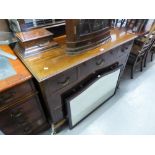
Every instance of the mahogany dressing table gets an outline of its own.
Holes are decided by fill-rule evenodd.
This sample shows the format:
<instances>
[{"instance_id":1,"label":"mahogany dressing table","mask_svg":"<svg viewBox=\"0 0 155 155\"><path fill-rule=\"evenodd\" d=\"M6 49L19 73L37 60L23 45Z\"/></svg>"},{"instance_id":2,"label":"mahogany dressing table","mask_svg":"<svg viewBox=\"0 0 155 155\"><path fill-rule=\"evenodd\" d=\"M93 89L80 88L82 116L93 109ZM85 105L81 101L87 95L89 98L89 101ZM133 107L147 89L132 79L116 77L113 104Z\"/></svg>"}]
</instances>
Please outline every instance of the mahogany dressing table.
<instances>
[{"instance_id":1,"label":"mahogany dressing table","mask_svg":"<svg viewBox=\"0 0 155 155\"><path fill-rule=\"evenodd\" d=\"M82 53L81 54L71 55L66 54L65 35L54 39L59 45L59 46L53 49L49 49L42 53L37 54L33 56L27 58L23 58L17 47L14 49L16 53L21 60L29 70L36 79L36 83L42 95L44 101L43 105L44 105L48 113L48 119L52 127L53 133L58 129L65 123L66 119L66 115L65 104L63 101L63 94L68 90L88 76L88 75L93 73L100 69L105 68L110 65L117 63L123 65L121 72L122 74L135 38L138 36L135 34L128 33L122 29L112 29L111 32L111 40L95 48Z\"/></svg>"}]
</instances>

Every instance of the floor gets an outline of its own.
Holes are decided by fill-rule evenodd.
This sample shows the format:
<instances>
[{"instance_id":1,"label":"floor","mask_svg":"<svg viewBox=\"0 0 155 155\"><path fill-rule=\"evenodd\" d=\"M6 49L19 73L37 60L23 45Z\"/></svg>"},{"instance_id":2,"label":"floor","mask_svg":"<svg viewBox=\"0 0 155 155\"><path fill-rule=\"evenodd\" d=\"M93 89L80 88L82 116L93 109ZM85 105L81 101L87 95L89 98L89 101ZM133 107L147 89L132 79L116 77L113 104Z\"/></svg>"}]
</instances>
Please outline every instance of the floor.
<instances>
[{"instance_id":1,"label":"floor","mask_svg":"<svg viewBox=\"0 0 155 155\"><path fill-rule=\"evenodd\" d=\"M74 128L71 131L67 126L60 132L56 135L76 135L105 134L103 135L126 134L128 135L133 134L155 134L155 92L154 94L155 86L155 61L153 62L149 62L143 72L137 71L133 80L130 79L130 75L129 68L127 67L123 76L121 82L120 86L115 96L105 103L99 108L90 115ZM41 134L44 134L42 135L51 134L51 129Z\"/></svg>"}]
</instances>

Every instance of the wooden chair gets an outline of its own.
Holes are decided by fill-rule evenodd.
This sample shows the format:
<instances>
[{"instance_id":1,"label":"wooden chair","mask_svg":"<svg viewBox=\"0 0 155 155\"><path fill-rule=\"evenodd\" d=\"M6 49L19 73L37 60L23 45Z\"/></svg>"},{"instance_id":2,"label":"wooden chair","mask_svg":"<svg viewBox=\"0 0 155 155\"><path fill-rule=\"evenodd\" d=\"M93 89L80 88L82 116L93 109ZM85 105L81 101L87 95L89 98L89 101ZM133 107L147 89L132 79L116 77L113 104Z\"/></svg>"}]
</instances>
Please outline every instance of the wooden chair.
<instances>
[{"instance_id":1,"label":"wooden chair","mask_svg":"<svg viewBox=\"0 0 155 155\"><path fill-rule=\"evenodd\" d=\"M150 40L150 47L148 51L146 52L144 62L144 67L146 67L147 58L150 51L151 55L151 59L153 59L152 56L153 51L152 51L155 41L155 36L154 34Z\"/></svg>"},{"instance_id":2,"label":"wooden chair","mask_svg":"<svg viewBox=\"0 0 155 155\"><path fill-rule=\"evenodd\" d=\"M155 43L152 48L153 49L149 51L151 51L151 61L153 61L153 56L155 52Z\"/></svg>"},{"instance_id":3,"label":"wooden chair","mask_svg":"<svg viewBox=\"0 0 155 155\"><path fill-rule=\"evenodd\" d=\"M143 45L147 37L147 35L145 36L140 37L134 41L134 45L140 46L139 47ZM153 61L153 56L155 52L155 42L152 47L153 48L150 48L151 61ZM147 53L145 60L144 67L146 67L146 62L148 54ZM153 35L154 37L155 33L152 33L152 37Z\"/></svg>"},{"instance_id":4,"label":"wooden chair","mask_svg":"<svg viewBox=\"0 0 155 155\"><path fill-rule=\"evenodd\" d=\"M155 42L154 42L151 49L150 50L151 57L151 61L153 61L153 56L155 52ZM153 37L155 36L155 32L152 33ZM146 58L147 60L147 57ZM145 64L145 66L146 66L146 65Z\"/></svg>"},{"instance_id":5,"label":"wooden chair","mask_svg":"<svg viewBox=\"0 0 155 155\"><path fill-rule=\"evenodd\" d=\"M133 48L129 56L129 58L127 64L131 66L131 79L133 79L134 73L136 66L140 64L140 70L142 73L143 69L143 63L147 63L143 61L146 61L146 58L148 53L152 47L152 46L154 42L154 37L150 39L146 42L144 42L144 43L140 49L136 48Z\"/></svg>"}]
</instances>

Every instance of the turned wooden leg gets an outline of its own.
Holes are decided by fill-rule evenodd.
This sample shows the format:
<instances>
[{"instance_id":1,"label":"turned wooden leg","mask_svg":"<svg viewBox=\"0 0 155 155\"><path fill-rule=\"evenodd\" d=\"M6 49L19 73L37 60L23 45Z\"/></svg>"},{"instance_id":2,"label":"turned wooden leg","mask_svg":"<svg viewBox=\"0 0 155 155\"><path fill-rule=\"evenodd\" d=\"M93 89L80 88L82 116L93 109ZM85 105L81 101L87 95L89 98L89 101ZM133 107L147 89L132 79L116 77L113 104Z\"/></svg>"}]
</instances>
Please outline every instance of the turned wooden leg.
<instances>
[{"instance_id":1,"label":"turned wooden leg","mask_svg":"<svg viewBox=\"0 0 155 155\"><path fill-rule=\"evenodd\" d=\"M151 52L151 63L153 60L153 52Z\"/></svg>"},{"instance_id":2,"label":"turned wooden leg","mask_svg":"<svg viewBox=\"0 0 155 155\"><path fill-rule=\"evenodd\" d=\"M143 69L143 60L141 60L140 70L142 73Z\"/></svg>"},{"instance_id":3,"label":"turned wooden leg","mask_svg":"<svg viewBox=\"0 0 155 155\"><path fill-rule=\"evenodd\" d=\"M146 67L146 57L144 60L144 67Z\"/></svg>"},{"instance_id":4,"label":"turned wooden leg","mask_svg":"<svg viewBox=\"0 0 155 155\"><path fill-rule=\"evenodd\" d=\"M144 56L144 67L146 67L146 64L148 53Z\"/></svg>"}]
</instances>

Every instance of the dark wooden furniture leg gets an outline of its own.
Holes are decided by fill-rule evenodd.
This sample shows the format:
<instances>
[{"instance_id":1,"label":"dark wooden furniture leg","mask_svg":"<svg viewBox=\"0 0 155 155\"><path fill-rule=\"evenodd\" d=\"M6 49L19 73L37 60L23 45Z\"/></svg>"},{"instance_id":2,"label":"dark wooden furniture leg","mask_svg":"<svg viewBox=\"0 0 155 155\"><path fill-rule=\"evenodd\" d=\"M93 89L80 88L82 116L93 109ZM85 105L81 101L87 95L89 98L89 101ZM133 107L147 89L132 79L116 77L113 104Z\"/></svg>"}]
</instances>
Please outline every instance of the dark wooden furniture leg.
<instances>
[{"instance_id":1,"label":"dark wooden furniture leg","mask_svg":"<svg viewBox=\"0 0 155 155\"><path fill-rule=\"evenodd\" d=\"M140 71L142 72L143 70L143 58L141 61Z\"/></svg>"},{"instance_id":2,"label":"dark wooden furniture leg","mask_svg":"<svg viewBox=\"0 0 155 155\"><path fill-rule=\"evenodd\" d=\"M151 52L151 63L153 60L153 54L155 53Z\"/></svg>"},{"instance_id":3,"label":"dark wooden furniture leg","mask_svg":"<svg viewBox=\"0 0 155 155\"><path fill-rule=\"evenodd\" d=\"M151 53L151 63L153 60L153 56L155 51L155 47L153 47Z\"/></svg>"},{"instance_id":4,"label":"dark wooden furniture leg","mask_svg":"<svg viewBox=\"0 0 155 155\"><path fill-rule=\"evenodd\" d=\"M135 78L134 77L134 73L136 66L136 65L140 63L140 70L142 73L143 69L143 59L141 57L139 61L138 58L139 57L137 57L134 63L133 64L132 66L131 64L131 79Z\"/></svg>"},{"instance_id":5,"label":"dark wooden furniture leg","mask_svg":"<svg viewBox=\"0 0 155 155\"><path fill-rule=\"evenodd\" d=\"M146 63L148 54L148 51L144 56L144 67L146 67Z\"/></svg>"}]
</instances>

